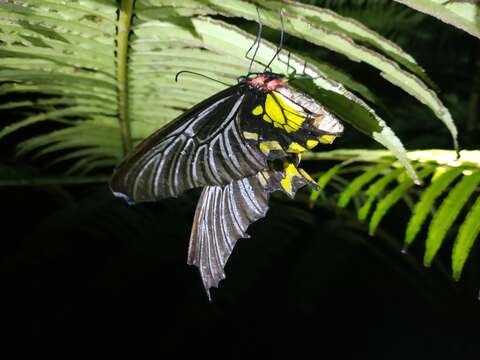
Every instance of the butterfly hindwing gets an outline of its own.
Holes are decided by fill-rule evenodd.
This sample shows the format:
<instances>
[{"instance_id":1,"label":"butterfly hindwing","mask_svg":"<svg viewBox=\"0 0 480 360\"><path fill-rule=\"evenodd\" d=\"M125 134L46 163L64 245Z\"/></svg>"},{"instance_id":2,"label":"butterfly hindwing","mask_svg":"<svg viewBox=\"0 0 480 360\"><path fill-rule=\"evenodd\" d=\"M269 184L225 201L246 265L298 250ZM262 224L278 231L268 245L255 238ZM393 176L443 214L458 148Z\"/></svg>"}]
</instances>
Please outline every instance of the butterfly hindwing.
<instances>
[{"instance_id":1,"label":"butterfly hindwing","mask_svg":"<svg viewBox=\"0 0 480 360\"><path fill-rule=\"evenodd\" d=\"M237 180L226 186L209 186L204 188L198 202L193 223L188 254L188 264L195 265L199 268L203 283L209 297L210 297L209 288L218 287L218 283L225 278L224 267L238 239L250 237L246 232L250 225L266 215L269 207L268 202L270 193L280 190L292 198L298 189L306 185L316 185L310 177L294 163L285 160L282 170L265 170L252 176Z\"/></svg>"},{"instance_id":2,"label":"butterfly hindwing","mask_svg":"<svg viewBox=\"0 0 480 360\"><path fill-rule=\"evenodd\" d=\"M266 215L268 208L268 201L269 193L264 186L265 182L263 173L237 180L226 186L209 186L204 188L199 200L194 218L188 255L188 264L196 265L200 271L205 288L209 295L209 288L218 286L219 281L225 278L224 267L238 239L248 237L246 231L249 225Z\"/></svg>"},{"instance_id":3,"label":"butterfly hindwing","mask_svg":"<svg viewBox=\"0 0 480 360\"><path fill-rule=\"evenodd\" d=\"M311 104L311 99L285 84L280 92L276 91L247 93L244 100L245 104L242 113L243 120L242 125L242 131L245 139L249 142L270 160L282 159L292 154L298 154L311 149L321 142L328 143L343 132L343 127L333 115L321 107L316 105L317 112L313 114L303 106Z\"/></svg>"},{"instance_id":4,"label":"butterfly hindwing","mask_svg":"<svg viewBox=\"0 0 480 360\"><path fill-rule=\"evenodd\" d=\"M194 107L165 127L159 130L141 143L117 168L112 179L111 187L115 194L134 202L153 201L168 197L174 197L191 188L209 185L225 185L234 180L255 174L266 166L266 158L252 145L247 143L241 134L240 123L240 110L245 96L237 84L213 96Z\"/></svg>"}]
</instances>

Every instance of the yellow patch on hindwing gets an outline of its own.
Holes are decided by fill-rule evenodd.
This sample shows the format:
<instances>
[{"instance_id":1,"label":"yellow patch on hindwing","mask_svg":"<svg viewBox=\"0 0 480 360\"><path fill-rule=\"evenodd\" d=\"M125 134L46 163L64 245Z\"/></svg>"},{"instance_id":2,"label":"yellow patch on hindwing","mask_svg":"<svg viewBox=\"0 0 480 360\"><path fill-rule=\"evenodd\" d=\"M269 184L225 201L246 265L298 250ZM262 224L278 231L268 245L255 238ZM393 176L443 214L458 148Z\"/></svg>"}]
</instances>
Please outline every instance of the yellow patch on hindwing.
<instances>
[{"instance_id":1,"label":"yellow patch on hindwing","mask_svg":"<svg viewBox=\"0 0 480 360\"><path fill-rule=\"evenodd\" d=\"M309 182L314 183L312 184L317 184L313 178L304 170L300 168L299 171L302 176Z\"/></svg>"},{"instance_id":2,"label":"yellow patch on hindwing","mask_svg":"<svg viewBox=\"0 0 480 360\"><path fill-rule=\"evenodd\" d=\"M266 95L265 108L265 113L263 117L263 121L271 122L274 126L282 129L289 133L294 132L300 129L305 118L298 110L292 107L282 95L273 92Z\"/></svg>"},{"instance_id":3,"label":"yellow patch on hindwing","mask_svg":"<svg viewBox=\"0 0 480 360\"><path fill-rule=\"evenodd\" d=\"M259 135L257 133L251 132L245 132L247 131L243 132L243 135L245 139L250 140L257 140L259 139Z\"/></svg>"},{"instance_id":4,"label":"yellow patch on hindwing","mask_svg":"<svg viewBox=\"0 0 480 360\"><path fill-rule=\"evenodd\" d=\"M263 107L260 105L256 106L252 111L252 114L256 116L263 114Z\"/></svg>"},{"instance_id":5,"label":"yellow patch on hindwing","mask_svg":"<svg viewBox=\"0 0 480 360\"><path fill-rule=\"evenodd\" d=\"M292 142L289 146L286 152L289 153L301 153L306 151L307 149L301 145L296 142Z\"/></svg>"},{"instance_id":6,"label":"yellow patch on hindwing","mask_svg":"<svg viewBox=\"0 0 480 360\"><path fill-rule=\"evenodd\" d=\"M304 169L298 168L295 164L291 163L285 163L283 173L284 171L284 179L280 180L280 184L282 188L290 197L294 197L294 178L300 178L304 180L312 186L318 187L317 183L313 179Z\"/></svg>"},{"instance_id":7,"label":"yellow patch on hindwing","mask_svg":"<svg viewBox=\"0 0 480 360\"><path fill-rule=\"evenodd\" d=\"M309 150L312 149L317 145L318 145L319 141L317 140L307 140L306 145L306 146Z\"/></svg>"},{"instance_id":8,"label":"yellow patch on hindwing","mask_svg":"<svg viewBox=\"0 0 480 360\"><path fill-rule=\"evenodd\" d=\"M284 169L285 176L280 182L281 185L284 190L288 195L292 197L294 195L293 192L293 178L300 175L295 165L293 164L288 164Z\"/></svg>"},{"instance_id":9,"label":"yellow patch on hindwing","mask_svg":"<svg viewBox=\"0 0 480 360\"><path fill-rule=\"evenodd\" d=\"M260 143L259 146L260 149L263 154L268 155L271 151L276 150L282 150L282 148L279 142L275 141L264 141Z\"/></svg>"},{"instance_id":10,"label":"yellow patch on hindwing","mask_svg":"<svg viewBox=\"0 0 480 360\"><path fill-rule=\"evenodd\" d=\"M266 97L265 106L266 113L267 113L269 117L273 120L275 125L281 124L282 125L286 124L285 123L285 118L283 114L282 110L279 105L275 99L273 94L269 93Z\"/></svg>"},{"instance_id":11,"label":"yellow patch on hindwing","mask_svg":"<svg viewBox=\"0 0 480 360\"><path fill-rule=\"evenodd\" d=\"M332 144L336 137L335 135L325 135L318 137L318 139L321 143L326 144Z\"/></svg>"}]
</instances>

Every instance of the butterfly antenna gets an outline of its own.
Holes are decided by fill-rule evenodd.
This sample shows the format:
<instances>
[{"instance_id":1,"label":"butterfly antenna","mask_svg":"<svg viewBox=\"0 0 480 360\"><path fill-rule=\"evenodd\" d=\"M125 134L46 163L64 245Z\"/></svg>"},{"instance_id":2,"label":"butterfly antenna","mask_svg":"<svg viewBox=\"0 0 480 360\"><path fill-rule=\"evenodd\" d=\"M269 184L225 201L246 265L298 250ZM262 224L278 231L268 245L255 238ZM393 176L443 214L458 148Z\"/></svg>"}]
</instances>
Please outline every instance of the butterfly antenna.
<instances>
[{"instance_id":1,"label":"butterfly antenna","mask_svg":"<svg viewBox=\"0 0 480 360\"><path fill-rule=\"evenodd\" d=\"M307 61L305 60L303 65L303 69L301 73L302 74L297 75L295 72L292 78L290 80L308 79L313 80L320 78L324 78L323 77L322 75L312 77L312 76L307 74L306 71L307 65ZM296 69L293 70L296 71Z\"/></svg>"},{"instance_id":2,"label":"butterfly antenna","mask_svg":"<svg viewBox=\"0 0 480 360\"><path fill-rule=\"evenodd\" d=\"M259 24L256 38L254 42L248 50L245 55L245 59L246 57L250 61L251 59L248 71L249 76L252 72L253 62L257 63L263 66L265 66L266 65L256 60L255 59L256 56L258 52L261 42L261 36L262 32L263 24L261 20L260 13L258 7L256 7L258 21L258 25ZM249 57L248 55L250 52L255 46L256 45L255 51L254 52L253 57Z\"/></svg>"},{"instance_id":3,"label":"butterfly antenna","mask_svg":"<svg viewBox=\"0 0 480 360\"><path fill-rule=\"evenodd\" d=\"M268 70L266 69L270 69L270 66L274 60L279 54L283 48L284 36L284 25L283 10L281 10L280 13L281 30L280 37L280 41L279 46L276 51L274 55L270 61L265 68L264 72Z\"/></svg>"},{"instance_id":4,"label":"butterfly antenna","mask_svg":"<svg viewBox=\"0 0 480 360\"><path fill-rule=\"evenodd\" d=\"M287 72L291 67L293 70L294 75L296 73L296 69L292 66L290 64L291 53L289 50L287 58Z\"/></svg>"},{"instance_id":5,"label":"butterfly antenna","mask_svg":"<svg viewBox=\"0 0 480 360\"><path fill-rule=\"evenodd\" d=\"M221 81L208 76L203 74L191 71L186 70L182 70L182 71L177 72L175 76L175 82L178 82L178 79L179 75L186 73L189 74L197 75L208 79L227 86L232 86L232 85Z\"/></svg>"},{"instance_id":6,"label":"butterfly antenna","mask_svg":"<svg viewBox=\"0 0 480 360\"><path fill-rule=\"evenodd\" d=\"M295 67L290 64L291 54L290 50L289 52L288 50L287 61L282 60L279 56L278 61L286 65L287 69L288 77L295 77L295 76L297 72ZM289 70L293 70L290 72L289 74Z\"/></svg>"}]
</instances>

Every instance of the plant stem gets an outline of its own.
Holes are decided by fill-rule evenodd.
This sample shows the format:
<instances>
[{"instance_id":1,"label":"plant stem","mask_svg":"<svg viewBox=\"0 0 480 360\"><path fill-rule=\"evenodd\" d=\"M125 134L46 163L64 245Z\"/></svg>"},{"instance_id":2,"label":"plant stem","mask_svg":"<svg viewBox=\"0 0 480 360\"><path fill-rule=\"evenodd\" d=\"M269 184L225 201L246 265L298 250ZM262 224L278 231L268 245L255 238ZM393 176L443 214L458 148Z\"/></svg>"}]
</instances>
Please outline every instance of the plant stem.
<instances>
[{"instance_id":1,"label":"plant stem","mask_svg":"<svg viewBox=\"0 0 480 360\"><path fill-rule=\"evenodd\" d=\"M132 143L130 127L128 116L128 82L127 65L128 59L129 37L130 28L133 11L134 0L121 0L119 11L117 37L117 75L119 104L119 124L124 154L128 153L132 147Z\"/></svg>"}]
</instances>

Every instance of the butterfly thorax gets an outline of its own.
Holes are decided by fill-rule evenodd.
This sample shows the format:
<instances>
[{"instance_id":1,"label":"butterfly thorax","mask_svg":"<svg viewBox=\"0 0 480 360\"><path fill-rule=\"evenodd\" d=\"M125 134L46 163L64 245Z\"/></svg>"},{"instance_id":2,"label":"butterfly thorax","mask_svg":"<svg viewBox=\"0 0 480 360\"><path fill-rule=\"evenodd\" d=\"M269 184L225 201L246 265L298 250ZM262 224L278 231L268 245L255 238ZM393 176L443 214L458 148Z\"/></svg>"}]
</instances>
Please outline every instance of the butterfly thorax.
<instances>
[{"instance_id":1,"label":"butterfly thorax","mask_svg":"<svg viewBox=\"0 0 480 360\"><path fill-rule=\"evenodd\" d=\"M284 80L282 75L271 73L262 73L257 75L254 77L245 79L245 81L249 87L258 91L269 92L277 90L278 88L286 86L286 82Z\"/></svg>"}]
</instances>

